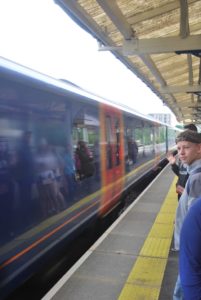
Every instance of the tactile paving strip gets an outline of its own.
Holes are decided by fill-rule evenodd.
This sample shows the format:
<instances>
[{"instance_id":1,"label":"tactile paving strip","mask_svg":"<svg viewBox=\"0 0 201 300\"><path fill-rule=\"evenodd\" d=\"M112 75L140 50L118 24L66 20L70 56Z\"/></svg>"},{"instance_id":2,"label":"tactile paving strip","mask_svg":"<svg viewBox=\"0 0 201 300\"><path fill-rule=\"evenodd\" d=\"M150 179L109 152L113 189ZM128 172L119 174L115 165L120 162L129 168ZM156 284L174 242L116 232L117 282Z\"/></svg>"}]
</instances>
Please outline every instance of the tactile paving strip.
<instances>
[{"instance_id":1,"label":"tactile paving strip","mask_svg":"<svg viewBox=\"0 0 201 300\"><path fill-rule=\"evenodd\" d=\"M175 213L177 205L177 201L175 195L175 190L176 176L163 203L163 204L148 235L140 252L139 256L136 261L130 273L118 299L119 300L158 300L160 292L162 282L166 266L174 228L174 223Z\"/></svg>"}]
</instances>

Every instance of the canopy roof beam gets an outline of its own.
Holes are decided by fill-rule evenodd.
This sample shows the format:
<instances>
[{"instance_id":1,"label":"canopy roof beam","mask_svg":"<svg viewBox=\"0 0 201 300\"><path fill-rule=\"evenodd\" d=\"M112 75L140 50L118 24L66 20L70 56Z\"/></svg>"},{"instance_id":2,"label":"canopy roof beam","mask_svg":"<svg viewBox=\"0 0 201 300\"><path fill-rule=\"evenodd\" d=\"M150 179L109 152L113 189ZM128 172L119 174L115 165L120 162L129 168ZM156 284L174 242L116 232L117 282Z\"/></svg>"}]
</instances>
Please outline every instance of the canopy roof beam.
<instances>
[{"instance_id":1,"label":"canopy roof beam","mask_svg":"<svg viewBox=\"0 0 201 300\"><path fill-rule=\"evenodd\" d=\"M132 29L131 25L129 24L119 8L116 2L116 1L101 0L97 0L98 4L100 5L107 15L112 21L113 23L122 34L125 40L130 40L133 36L134 38L134 32Z\"/></svg>"},{"instance_id":2,"label":"canopy roof beam","mask_svg":"<svg viewBox=\"0 0 201 300\"><path fill-rule=\"evenodd\" d=\"M180 51L191 52L197 50L201 52L201 34L197 35L189 36L186 38L182 38L178 36L159 38L141 39L133 38L129 40L124 40L123 46L116 47L104 46L100 46L99 50L102 51L121 50L125 56L128 56L144 54L153 54L168 53Z\"/></svg>"},{"instance_id":3,"label":"canopy roof beam","mask_svg":"<svg viewBox=\"0 0 201 300\"><path fill-rule=\"evenodd\" d=\"M175 93L201 93L201 85L199 84L195 85L190 85L174 86L165 86L160 89L160 92L164 94Z\"/></svg>"}]
</instances>

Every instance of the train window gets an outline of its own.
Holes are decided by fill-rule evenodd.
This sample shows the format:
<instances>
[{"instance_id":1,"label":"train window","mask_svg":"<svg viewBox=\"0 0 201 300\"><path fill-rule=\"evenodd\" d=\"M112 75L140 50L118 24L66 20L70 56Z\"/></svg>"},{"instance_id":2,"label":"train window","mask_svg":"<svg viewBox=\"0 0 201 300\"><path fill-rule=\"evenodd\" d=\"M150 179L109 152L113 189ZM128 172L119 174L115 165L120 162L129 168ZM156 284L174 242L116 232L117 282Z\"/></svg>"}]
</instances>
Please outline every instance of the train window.
<instances>
[{"instance_id":1,"label":"train window","mask_svg":"<svg viewBox=\"0 0 201 300\"><path fill-rule=\"evenodd\" d=\"M132 168L137 161L139 155L138 154L139 151L138 146L139 140L136 139L139 137L138 130L141 125L141 123L138 119L132 118L126 118L124 122L126 127L125 136L125 155L126 169L129 170Z\"/></svg>"},{"instance_id":2,"label":"train window","mask_svg":"<svg viewBox=\"0 0 201 300\"><path fill-rule=\"evenodd\" d=\"M116 166L120 164L120 126L119 119L117 118L115 118L115 164Z\"/></svg>"},{"instance_id":3,"label":"train window","mask_svg":"<svg viewBox=\"0 0 201 300\"><path fill-rule=\"evenodd\" d=\"M106 161L107 169L111 169L112 167L112 141L113 143L112 136L112 125L111 118L110 116L106 116L106 121L105 119L106 123L106 159L107 159Z\"/></svg>"},{"instance_id":4,"label":"train window","mask_svg":"<svg viewBox=\"0 0 201 300\"><path fill-rule=\"evenodd\" d=\"M168 126L168 149L169 149L174 146L175 146L175 142L176 132L173 128L169 128Z\"/></svg>"},{"instance_id":5,"label":"train window","mask_svg":"<svg viewBox=\"0 0 201 300\"><path fill-rule=\"evenodd\" d=\"M79 140L82 140L88 143L88 131L86 127L82 127L78 125L75 127L73 127L73 136L74 144L76 145Z\"/></svg>"},{"instance_id":6,"label":"train window","mask_svg":"<svg viewBox=\"0 0 201 300\"><path fill-rule=\"evenodd\" d=\"M77 176L77 179L82 180L93 175L95 170L94 163L94 159L93 155L94 149L95 139L97 135L97 133L96 128L90 127L74 127L73 130L73 139L75 158L75 164Z\"/></svg>"},{"instance_id":7,"label":"train window","mask_svg":"<svg viewBox=\"0 0 201 300\"><path fill-rule=\"evenodd\" d=\"M153 128L151 124L146 122L144 125L143 134L144 151L144 155L146 156L150 156L153 155L154 148L153 133Z\"/></svg>"},{"instance_id":8,"label":"train window","mask_svg":"<svg viewBox=\"0 0 201 300\"><path fill-rule=\"evenodd\" d=\"M166 151L166 127L161 125L157 125L156 127L155 125L155 153L157 153L161 152Z\"/></svg>"},{"instance_id":9,"label":"train window","mask_svg":"<svg viewBox=\"0 0 201 300\"><path fill-rule=\"evenodd\" d=\"M158 126L155 131L156 137L155 139L157 144L160 144L165 142L166 138L165 130L165 126Z\"/></svg>"},{"instance_id":10,"label":"train window","mask_svg":"<svg viewBox=\"0 0 201 300\"><path fill-rule=\"evenodd\" d=\"M148 124L144 129L144 144L146 145L150 145L151 143L151 128Z\"/></svg>"},{"instance_id":11,"label":"train window","mask_svg":"<svg viewBox=\"0 0 201 300\"><path fill-rule=\"evenodd\" d=\"M139 147L142 147L144 143L143 136L143 126L136 128L135 131L135 137Z\"/></svg>"},{"instance_id":12,"label":"train window","mask_svg":"<svg viewBox=\"0 0 201 300\"><path fill-rule=\"evenodd\" d=\"M166 141L166 127L164 126L160 126L160 139L161 143L165 143Z\"/></svg>"},{"instance_id":13,"label":"train window","mask_svg":"<svg viewBox=\"0 0 201 300\"><path fill-rule=\"evenodd\" d=\"M99 138L99 124L97 112L89 107L85 107L81 106L82 107L77 107L78 111L74 118L73 125L73 141L75 156L75 161L77 176L78 179L82 180L93 175L95 171L95 161L94 155L96 155L96 164L99 159L97 156L96 145Z\"/></svg>"}]
</instances>

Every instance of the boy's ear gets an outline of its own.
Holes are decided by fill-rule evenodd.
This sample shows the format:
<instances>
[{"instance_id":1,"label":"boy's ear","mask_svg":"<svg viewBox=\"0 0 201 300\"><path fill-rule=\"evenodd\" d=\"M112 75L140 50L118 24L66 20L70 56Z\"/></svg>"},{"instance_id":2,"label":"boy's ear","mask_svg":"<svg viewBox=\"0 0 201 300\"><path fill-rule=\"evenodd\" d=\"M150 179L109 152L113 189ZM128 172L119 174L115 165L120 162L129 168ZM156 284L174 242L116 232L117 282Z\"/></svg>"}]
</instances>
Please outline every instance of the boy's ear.
<instances>
[{"instance_id":1,"label":"boy's ear","mask_svg":"<svg viewBox=\"0 0 201 300\"><path fill-rule=\"evenodd\" d=\"M197 145L199 146L199 151L201 154L201 143Z\"/></svg>"}]
</instances>

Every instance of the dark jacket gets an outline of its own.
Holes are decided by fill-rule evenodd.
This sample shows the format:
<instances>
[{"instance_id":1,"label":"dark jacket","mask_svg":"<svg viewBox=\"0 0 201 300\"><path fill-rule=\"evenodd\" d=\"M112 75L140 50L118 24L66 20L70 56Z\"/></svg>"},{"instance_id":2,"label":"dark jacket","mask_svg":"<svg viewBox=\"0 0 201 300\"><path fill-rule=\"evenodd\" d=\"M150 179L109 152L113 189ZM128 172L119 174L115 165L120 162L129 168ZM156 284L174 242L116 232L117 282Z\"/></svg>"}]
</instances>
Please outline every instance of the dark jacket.
<instances>
[{"instance_id":1,"label":"dark jacket","mask_svg":"<svg viewBox=\"0 0 201 300\"><path fill-rule=\"evenodd\" d=\"M176 164L171 165L172 170L178 177L177 184L176 182L176 187L179 186L185 187L185 185L189 176L189 174L188 174L186 166L182 164L183 163L179 160L178 164L174 163ZM180 198L181 194L178 194L178 198Z\"/></svg>"}]
</instances>

